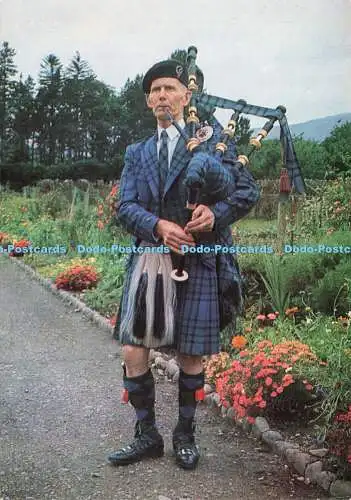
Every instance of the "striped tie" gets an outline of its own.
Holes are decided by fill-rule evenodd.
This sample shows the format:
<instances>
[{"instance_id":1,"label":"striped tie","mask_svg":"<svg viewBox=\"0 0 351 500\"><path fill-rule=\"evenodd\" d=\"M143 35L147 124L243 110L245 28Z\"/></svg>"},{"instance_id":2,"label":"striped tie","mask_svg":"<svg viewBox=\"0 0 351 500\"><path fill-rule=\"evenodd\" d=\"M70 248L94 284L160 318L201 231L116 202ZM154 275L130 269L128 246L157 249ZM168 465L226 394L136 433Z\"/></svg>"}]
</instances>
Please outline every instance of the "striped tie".
<instances>
[{"instance_id":1,"label":"striped tie","mask_svg":"<svg viewBox=\"0 0 351 500\"><path fill-rule=\"evenodd\" d=\"M167 146L168 139L168 135L165 129L161 133L161 144L159 154L160 181L161 192L163 193L169 169L168 164L168 144Z\"/></svg>"}]
</instances>

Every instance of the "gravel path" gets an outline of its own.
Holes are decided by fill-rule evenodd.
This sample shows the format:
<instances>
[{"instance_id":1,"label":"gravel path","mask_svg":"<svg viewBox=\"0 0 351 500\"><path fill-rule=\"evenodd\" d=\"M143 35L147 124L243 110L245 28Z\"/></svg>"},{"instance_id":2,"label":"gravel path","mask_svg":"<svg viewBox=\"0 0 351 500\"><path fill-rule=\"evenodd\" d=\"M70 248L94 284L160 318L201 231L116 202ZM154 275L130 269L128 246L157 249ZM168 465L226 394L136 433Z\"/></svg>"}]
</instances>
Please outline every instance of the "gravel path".
<instances>
[{"instance_id":1,"label":"gravel path","mask_svg":"<svg viewBox=\"0 0 351 500\"><path fill-rule=\"evenodd\" d=\"M183 471L175 466L171 452L171 433L177 410L177 386L157 380L157 414L160 431L165 437L166 453L163 458L144 462L122 468L113 468L105 462L107 454L130 439L134 423L134 415L131 406L119 404L122 378L118 345L112 341L110 336L63 304L60 300L29 277L5 256L0 259L0 499L13 500L86 500L90 499L109 500L182 500L301 499L318 499L327 498L323 493L298 481L279 458L267 452L262 445L226 423L203 405L198 410L198 438L203 455L197 471Z\"/></svg>"}]
</instances>

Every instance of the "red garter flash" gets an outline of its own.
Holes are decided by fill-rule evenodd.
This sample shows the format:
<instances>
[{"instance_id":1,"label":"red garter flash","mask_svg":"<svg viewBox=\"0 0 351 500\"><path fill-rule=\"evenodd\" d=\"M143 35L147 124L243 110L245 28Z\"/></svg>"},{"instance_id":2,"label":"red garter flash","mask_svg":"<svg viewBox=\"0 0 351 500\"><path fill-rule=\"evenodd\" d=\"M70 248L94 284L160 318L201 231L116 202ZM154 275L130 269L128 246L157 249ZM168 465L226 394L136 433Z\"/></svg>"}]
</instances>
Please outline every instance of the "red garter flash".
<instances>
[{"instance_id":1,"label":"red garter flash","mask_svg":"<svg viewBox=\"0 0 351 500\"><path fill-rule=\"evenodd\" d=\"M205 397L205 395L204 388L200 388L195 391L195 399L198 403L198 401L203 401Z\"/></svg>"},{"instance_id":2,"label":"red garter flash","mask_svg":"<svg viewBox=\"0 0 351 500\"><path fill-rule=\"evenodd\" d=\"M122 393L121 402L123 404L127 404L129 401L129 394L127 389L124 389Z\"/></svg>"}]
</instances>

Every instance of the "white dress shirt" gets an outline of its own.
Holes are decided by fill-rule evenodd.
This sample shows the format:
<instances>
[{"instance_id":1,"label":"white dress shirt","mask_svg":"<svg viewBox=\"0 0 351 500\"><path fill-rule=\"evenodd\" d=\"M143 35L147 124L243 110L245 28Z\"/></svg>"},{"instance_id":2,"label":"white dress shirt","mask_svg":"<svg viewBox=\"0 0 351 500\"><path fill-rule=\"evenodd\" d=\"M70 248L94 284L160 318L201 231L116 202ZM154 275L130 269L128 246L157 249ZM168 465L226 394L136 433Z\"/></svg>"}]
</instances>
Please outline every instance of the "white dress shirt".
<instances>
[{"instance_id":1,"label":"white dress shirt","mask_svg":"<svg viewBox=\"0 0 351 500\"><path fill-rule=\"evenodd\" d=\"M166 130L168 137L168 166L170 169L171 160L179 138L180 134L174 125L172 125L165 129L161 128L158 124L158 132L157 151L158 157L161 145L161 131ZM185 126L185 122L182 118L178 123L182 130Z\"/></svg>"}]
</instances>

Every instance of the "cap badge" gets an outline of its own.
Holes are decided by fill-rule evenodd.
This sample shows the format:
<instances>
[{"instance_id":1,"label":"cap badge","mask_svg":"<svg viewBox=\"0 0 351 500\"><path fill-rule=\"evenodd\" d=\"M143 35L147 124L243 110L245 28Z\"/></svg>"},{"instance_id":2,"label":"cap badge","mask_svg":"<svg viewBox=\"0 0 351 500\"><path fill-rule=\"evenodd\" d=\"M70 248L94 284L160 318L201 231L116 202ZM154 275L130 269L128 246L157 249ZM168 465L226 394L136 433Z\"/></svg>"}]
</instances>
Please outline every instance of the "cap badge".
<instances>
[{"instance_id":1,"label":"cap badge","mask_svg":"<svg viewBox=\"0 0 351 500\"><path fill-rule=\"evenodd\" d=\"M206 125L196 131L196 135L197 139L199 139L200 142L204 142L208 140L212 137L213 133L213 129L211 126L207 125Z\"/></svg>"},{"instance_id":2,"label":"cap badge","mask_svg":"<svg viewBox=\"0 0 351 500\"><path fill-rule=\"evenodd\" d=\"M183 71L183 67L180 65L179 64L176 68L176 73L178 78L180 78L181 74L182 76Z\"/></svg>"}]
</instances>

